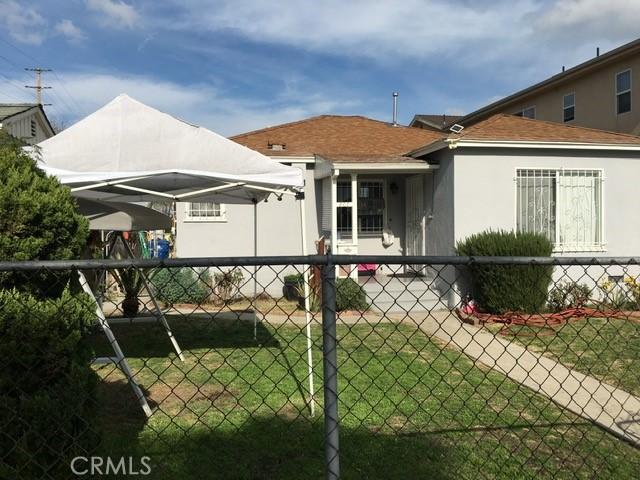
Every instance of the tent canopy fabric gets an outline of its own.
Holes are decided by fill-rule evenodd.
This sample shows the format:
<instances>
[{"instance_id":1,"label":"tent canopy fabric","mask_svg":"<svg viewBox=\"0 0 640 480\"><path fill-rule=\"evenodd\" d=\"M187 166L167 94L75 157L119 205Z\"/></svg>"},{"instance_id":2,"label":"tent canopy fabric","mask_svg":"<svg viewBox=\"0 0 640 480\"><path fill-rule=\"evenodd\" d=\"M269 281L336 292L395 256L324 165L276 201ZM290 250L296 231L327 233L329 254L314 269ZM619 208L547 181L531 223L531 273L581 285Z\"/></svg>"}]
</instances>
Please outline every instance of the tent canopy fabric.
<instances>
[{"instance_id":1,"label":"tent canopy fabric","mask_svg":"<svg viewBox=\"0 0 640 480\"><path fill-rule=\"evenodd\" d=\"M90 221L90 230L129 231L154 230L170 230L172 226L172 218L158 211L139 205L129 203L113 202L104 202L82 198L78 198L77 200L80 213Z\"/></svg>"},{"instance_id":2,"label":"tent canopy fabric","mask_svg":"<svg viewBox=\"0 0 640 480\"><path fill-rule=\"evenodd\" d=\"M122 94L100 109L58 134L38 144L35 150L40 167L50 174L57 176L62 183L72 187L75 196L127 202L156 200L213 201L224 203L248 203L265 198L274 190L298 190L304 187L303 172L298 168L287 166L202 127L195 126L152 108Z\"/></svg>"}]
</instances>

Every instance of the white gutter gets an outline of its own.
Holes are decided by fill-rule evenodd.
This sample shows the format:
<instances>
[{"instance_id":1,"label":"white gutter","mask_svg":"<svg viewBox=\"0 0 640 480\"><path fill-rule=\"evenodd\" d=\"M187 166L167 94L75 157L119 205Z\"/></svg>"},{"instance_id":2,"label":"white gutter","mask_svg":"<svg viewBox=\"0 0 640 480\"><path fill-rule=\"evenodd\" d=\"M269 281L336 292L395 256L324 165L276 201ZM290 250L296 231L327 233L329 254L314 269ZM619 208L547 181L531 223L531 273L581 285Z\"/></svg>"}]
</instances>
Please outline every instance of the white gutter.
<instances>
[{"instance_id":1,"label":"white gutter","mask_svg":"<svg viewBox=\"0 0 640 480\"><path fill-rule=\"evenodd\" d=\"M513 141L469 140L454 138L445 139L446 144L448 144L448 148L453 149L460 147L499 148L547 149L598 150L640 151L640 144L624 144L592 143L560 142L528 141Z\"/></svg>"},{"instance_id":2,"label":"white gutter","mask_svg":"<svg viewBox=\"0 0 640 480\"><path fill-rule=\"evenodd\" d=\"M385 171L389 170L401 172L406 171L424 171L435 170L439 168L439 165L433 165L426 163L415 163L395 162L391 163L375 162L354 162L350 163L342 162L335 162L333 165L341 170L360 171Z\"/></svg>"}]
</instances>

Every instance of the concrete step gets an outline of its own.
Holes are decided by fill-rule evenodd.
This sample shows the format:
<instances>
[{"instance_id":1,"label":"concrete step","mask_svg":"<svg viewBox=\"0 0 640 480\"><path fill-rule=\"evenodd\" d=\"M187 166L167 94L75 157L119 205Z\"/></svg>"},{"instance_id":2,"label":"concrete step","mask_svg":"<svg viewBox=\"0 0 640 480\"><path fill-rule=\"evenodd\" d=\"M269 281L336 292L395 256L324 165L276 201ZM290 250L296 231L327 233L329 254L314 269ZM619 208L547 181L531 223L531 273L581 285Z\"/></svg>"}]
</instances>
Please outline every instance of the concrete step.
<instances>
[{"instance_id":1,"label":"concrete step","mask_svg":"<svg viewBox=\"0 0 640 480\"><path fill-rule=\"evenodd\" d=\"M442 305L438 294L430 288L433 280L423 277L402 278L394 277L368 278L365 283L361 282L373 310L390 313L402 313L410 311L426 311Z\"/></svg>"}]
</instances>

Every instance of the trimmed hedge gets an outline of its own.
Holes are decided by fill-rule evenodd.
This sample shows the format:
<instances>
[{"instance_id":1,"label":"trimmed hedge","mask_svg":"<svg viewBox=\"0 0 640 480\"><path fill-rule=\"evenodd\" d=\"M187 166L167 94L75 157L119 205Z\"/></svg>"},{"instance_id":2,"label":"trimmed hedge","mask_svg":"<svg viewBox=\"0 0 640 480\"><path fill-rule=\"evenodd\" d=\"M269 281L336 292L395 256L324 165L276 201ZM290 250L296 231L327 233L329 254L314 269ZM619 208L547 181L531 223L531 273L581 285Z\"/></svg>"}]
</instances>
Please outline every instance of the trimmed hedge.
<instances>
[{"instance_id":1,"label":"trimmed hedge","mask_svg":"<svg viewBox=\"0 0 640 480\"><path fill-rule=\"evenodd\" d=\"M0 369L0 470L0 478L67 478L70 459L77 455L86 455L96 447L98 439L92 427L93 413L96 407L95 396L96 376L90 367L92 351L82 339L94 319L95 304L85 294L74 296L66 289L59 298L45 301L15 290L0 290L0 357L3 363Z\"/></svg>"},{"instance_id":2,"label":"trimmed hedge","mask_svg":"<svg viewBox=\"0 0 640 480\"><path fill-rule=\"evenodd\" d=\"M369 308L365 291L362 286L352 279L350 278L338 278L336 281L336 311L351 310L364 311Z\"/></svg>"},{"instance_id":3,"label":"trimmed hedge","mask_svg":"<svg viewBox=\"0 0 640 480\"><path fill-rule=\"evenodd\" d=\"M198 304L203 303L210 294L210 290L202 280L198 278L192 269L188 268L160 268L152 272L151 279L151 285L155 295L160 300L168 304L189 303Z\"/></svg>"},{"instance_id":4,"label":"trimmed hedge","mask_svg":"<svg viewBox=\"0 0 640 480\"><path fill-rule=\"evenodd\" d=\"M529 313L540 312L545 306L553 270L553 266L527 265L478 265L472 264L467 267L471 275L472 293L480 308L488 312L501 314L510 311L516 311ZM551 255L553 247L548 238L541 234L527 233L518 233L506 231L493 231L489 230L469 237L457 245L457 254L463 256L524 256L547 257Z\"/></svg>"}]
</instances>

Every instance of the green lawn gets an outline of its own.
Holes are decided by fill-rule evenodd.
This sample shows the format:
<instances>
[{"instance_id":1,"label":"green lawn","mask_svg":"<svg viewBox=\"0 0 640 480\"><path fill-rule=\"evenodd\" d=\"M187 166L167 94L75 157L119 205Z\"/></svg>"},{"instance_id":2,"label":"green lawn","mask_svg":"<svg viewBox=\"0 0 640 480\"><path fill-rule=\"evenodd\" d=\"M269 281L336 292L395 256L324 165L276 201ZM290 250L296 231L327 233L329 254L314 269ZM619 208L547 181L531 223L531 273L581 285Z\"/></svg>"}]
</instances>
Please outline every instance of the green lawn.
<instances>
[{"instance_id":1,"label":"green lawn","mask_svg":"<svg viewBox=\"0 0 640 480\"><path fill-rule=\"evenodd\" d=\"M341 463L343 478L417 479L422 478L636 478L640 467L640 452L499 374L479 368L455 350L444 349L410 325L338 326L340 375ZM291 325L260 325L257 344L253 341L252 324L171 319L175 334L185 349L186 362L178 362L161 330L155 325L121 326L114 330L157 411L146 423L123 377L108 365L97 369L104 380L99 389L102 407L99 419L103 435L102 454L151 457L154 478L178 479L205 478L287 479L323 478L323 416L310 417L306 404L307 373L303 327ZM320 327L315 327L316 386L321 387ZM95 340L100 353L109 352L100 336Z\"/></svg>"},{"instance_id":2,"label":"green lawn","mask_svg":"<svg viewBox=\"0 0 640 480\"><path fill-rule=\"evenodd\" d=\"M515 336L511 338L530 349L554 357L567 366L602 380L636 395L640 395L640 323L630 320L616 319L591 318L568 323L554 330L514 326L508 328ZM498 330L498 326L492 325L492 330Z\"/></svg>"}]
</instances>

